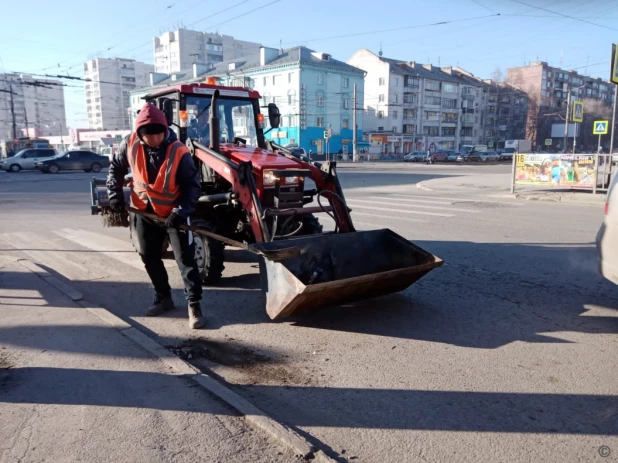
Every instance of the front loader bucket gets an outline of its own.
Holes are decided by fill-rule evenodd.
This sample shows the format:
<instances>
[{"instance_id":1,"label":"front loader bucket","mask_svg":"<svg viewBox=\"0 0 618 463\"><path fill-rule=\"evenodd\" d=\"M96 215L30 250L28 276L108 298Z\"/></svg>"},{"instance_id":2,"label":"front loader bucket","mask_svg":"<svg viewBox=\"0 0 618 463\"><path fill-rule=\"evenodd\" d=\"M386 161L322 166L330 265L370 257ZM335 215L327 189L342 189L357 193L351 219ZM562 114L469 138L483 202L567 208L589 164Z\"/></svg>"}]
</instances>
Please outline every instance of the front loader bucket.
<instances>
[{"instance_id":1,"label":"front loader bucket","mask_svg":"<svg viewBox=\"0 0 618 463\"><path fill-rule=\"evenodd\" d=\"M388 229L379 230L337 234L327 234L251 245L259 250L268 251L294 246L301 249L300 256L278 261L261 259L260 266L262 285L266 298L266 311L272 320L330 305L402 291L433 269L442 265L443 261Z\"/></svg>"}]
</instances>

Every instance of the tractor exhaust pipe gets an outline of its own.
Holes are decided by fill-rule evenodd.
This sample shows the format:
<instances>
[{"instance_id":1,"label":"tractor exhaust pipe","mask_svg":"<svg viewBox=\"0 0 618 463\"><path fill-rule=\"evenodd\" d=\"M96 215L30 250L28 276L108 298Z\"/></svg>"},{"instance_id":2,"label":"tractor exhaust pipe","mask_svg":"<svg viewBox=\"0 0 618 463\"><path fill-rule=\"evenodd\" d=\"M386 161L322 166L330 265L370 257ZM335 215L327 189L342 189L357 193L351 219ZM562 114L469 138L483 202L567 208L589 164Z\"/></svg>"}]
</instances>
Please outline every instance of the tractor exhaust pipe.
<instances>
[{"instance_id":1,"label":"tractor exhaust pipe","mask_svg":"<svg viewBox=\"0 0 618 463\"><path fill-rule=\"evenodd\" d=\"M215 90L215 91L212 97L210 111L210 117L209 121L210 127L210 148L214 151L218 153L220 152L220 121L218 113L218 99L220 94L219 90Z\"/></svg>"}]
</instances>

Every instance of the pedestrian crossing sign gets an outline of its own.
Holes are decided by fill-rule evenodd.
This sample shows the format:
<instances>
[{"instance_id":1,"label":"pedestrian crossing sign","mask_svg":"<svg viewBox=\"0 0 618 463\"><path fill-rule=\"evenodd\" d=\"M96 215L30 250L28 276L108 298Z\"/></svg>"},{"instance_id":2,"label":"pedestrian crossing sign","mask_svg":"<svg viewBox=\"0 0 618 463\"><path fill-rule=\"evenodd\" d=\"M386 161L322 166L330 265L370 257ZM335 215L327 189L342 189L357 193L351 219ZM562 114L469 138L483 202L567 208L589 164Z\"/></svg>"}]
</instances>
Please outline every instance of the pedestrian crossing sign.
<instances>
[{"instance_id":1,"label":"pedestrian crossing sign","mask_svg":"<svg viewBox=\"0 0 618 463\"><path fill-rule=\"evenodd\" d=\"M585 102L577 100L573 102L573 112L572 121L575 122L582 123L583 121L584 107L584 103Z\"/></svg>"},{"instance_id":2,"label":"pedestrian crossing sign","mask_svg":"<svg viewBox=\"0 0 618 463\"><path fill-rule=\"evenodd\" d=\"M593 130L593 134L596 135L603 135L608 133L608 121L595 121L594 123Z\"/></svg>"}]
</instances>

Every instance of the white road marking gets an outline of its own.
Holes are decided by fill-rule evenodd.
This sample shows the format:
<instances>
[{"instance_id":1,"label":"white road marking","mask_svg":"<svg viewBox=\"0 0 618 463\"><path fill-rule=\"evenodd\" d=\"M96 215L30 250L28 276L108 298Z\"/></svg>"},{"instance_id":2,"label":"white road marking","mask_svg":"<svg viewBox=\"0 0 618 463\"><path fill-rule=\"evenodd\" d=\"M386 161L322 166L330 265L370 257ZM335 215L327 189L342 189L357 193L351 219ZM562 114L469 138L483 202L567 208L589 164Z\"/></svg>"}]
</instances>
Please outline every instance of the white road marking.
<instances>
[{"instance_id":1,"label":"white road marking","mask_svg":"<svg viewBox=\"0 0 618 463\"><path fill-rule=\"evenodd\" d=\"M352 209L356 208L361 209L374 210L386 212L393 212L401 214L412 214L425 215L439 217L455 217L455 215L449 214L436 213L421 211L416 211L386 208L382 207L378 207L366 206L359 204L353 204L349 200L348 203L352 208ZM394 219L397 217L388 217Z\"/></svg>"},{"instance_id":2,"label":"white road marking","mask_svg":"<svg viewBox=\"0 0 618 463\"><path fill-rule=\"evenodd\" d=\"M453 212L464 212L468 213L477 214L482 211L460 208L454 208L438 206L431 206L411 204L394 204L383 201L361 200L353 200L354 202L358 202L370 204L381 204L394 206L398 206L406 208L410 207L424 209L441 210Z\"/></svg>"},{"instance_id":3,"label":"white road marking","mask_svg":"<svg viewBox=\"0 0 618 463\"><path fill-rule=\"evenodd\" d=\"M101 275L96 275L87 268L71 259L72 253L62 248L58 243L49 240L40 235L30 232L22 232L18 233L9 233L0 235L1 238L15 248L23 252L32 258L35 262L51 268L71 280L86 280L98 277Z\"/></svg>"},{"instance_id":4,"label":"white road marking","mask_svg":"<svg viewBox=\"0 0 618 463\"><path fill-rule=\"evenodd\" d=\"M393 194L388 195L390 196L406 198L410 199L415 198L421 198L446 200L460 202L478 202L487 203L504 204L508 204L518 206L524 206L524 204L516 202L516 200L508 201L496 201L479 199L467 197L459 197L431 196L427 196L423 194ZM482 195L482 197L486 197L486 195Z\"/></svg>"},{"instance_id":5,"label":"white road marking","mask_svg":"<svg viewBox=\"0 0 618 463\"><path fill-rule=\"evenodd\" d=\"M369 196L368 199L377 199L385 201L387 200L390 201L410 201L416 203L430 204L441 205L445 205L447 206L452 205L452 201L429 201L421 199L417 199L417 197L412 197L408 199L395 198L391 196Z\"/></svg>"},{"instance_id":6,"label":"white road marking","mask_svg":"<svg viewBox=\"0 0 618 463\"><path fill-rule=\"evenodd\" d=\"M98 252L104 255L140 270L145 271L144 265L128 239L125 241L97 233L79 229L71 229L67 228L53 232L64 238L75 242L80 245ZM174 267L176 263L164 260L165 267Z\"/></svg>"},{"instance_id":7,"label":"white road marking","mask_svg":"<svg viewBox=\"0 0 618 463\"><path fill-rule=\"evenodd\" d=\"M367 213L359 212L355 210L351 213L354 223L356 223L355 219L353 218L357 215L367 216L380 218L384 218L392 220L398 220L410 222L421 223L426 223L426 221L425 220L409 218L405 217L396 217L385 215Z\"/></svg>"}]
</instances>

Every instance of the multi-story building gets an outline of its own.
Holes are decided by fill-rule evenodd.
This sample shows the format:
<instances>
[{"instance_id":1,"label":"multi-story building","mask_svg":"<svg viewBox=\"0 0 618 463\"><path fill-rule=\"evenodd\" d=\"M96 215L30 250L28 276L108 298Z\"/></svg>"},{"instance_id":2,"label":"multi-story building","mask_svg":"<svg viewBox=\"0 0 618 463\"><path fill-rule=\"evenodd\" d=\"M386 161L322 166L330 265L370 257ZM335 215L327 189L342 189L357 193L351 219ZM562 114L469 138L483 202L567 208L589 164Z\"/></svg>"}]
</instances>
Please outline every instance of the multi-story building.
<instances>
[{"instance_id":1,"label":"multi-story building","mask_svg":"<svg viewBox=\"0 0 618 463\"><path fill-rule=\"evenodd\" d=\"M221 63L209 68L195 64L188 70L170 75L167 79L157 80L156 87L175 85L184 82L203 81L207 75L217 77L222 85L246 87L258 91L262 98L262 104L275 103L279 107L282 117L281 127L270 132L267 136L276 139L281 145L296 144L314 153L323 154L327 148L324 136L325 129L330 128L332 132L328 147L328 153L352 152L353 128L353 88L357 87L357 108L363 108L364 80L364 71L335 59L331 55L301 47L284 50L261 47L259 54ZM151 90L143 89L132 94L132 109L134 114L143 104L142 96ZM363 121L362 111L357 111L357 137L361 140Z\"/></svg>"},{"instance_id":2,"label":"multi-story building","mask_svg":"<svg viewBox=\"0 0 618 463\"><path fill-rule=\"evenodd\" d=\"M130 96L130 91L150 85L150 74L155 69L152 65L128 59L115 58L111 59L96 58L84 63L84 78L89 80L85 85L87 115L89 128L96 130L121 130L130 128L130 115L129 110L131 105Z\"/></svg>"},{"instance_id":3,"label":"multi-story building","mask_svg":"<svg viewBox=\"0 0 618 463\"><path fill-rule=\"evenodd\" d=\"M557 123L564 125L564 118L566 114L566 105L569 90L571 90L571 102L575 99L584 101L584 126L580 132L585 145L587 138L592 137L591 123L595 117L603 117L610 112L614 96L613 87L610 83L598 78L593 78L571 71L549 66L547 62L535 62L525 66L508 69L507 82L518 87L528 95L529 105L526 124L527 128L527 137L538 145L543 145L543 140L551 137L551 125ZM552 146L562 150L562 141L559 137Z\"/></svg>"},{"instance_id":4,"label":"multi-story building","mask_svg":"<svg viewBox=\"0 0 618 463\"><path fill-rule=\"evenodd\" d=\"M32 136L52 136L61 134L66 128L66 121L63 85L60 81L43 78L37 78L24 74L6 73L8 74L0 74L0 139L11 139L15 137Z\"/></svg>"},{"instance_id":5,"label":"multi-story building","mask_svg":"<svg viewBox=\"0 0 618 463\"><path fill-rule=\"evenodd\" d=\"M261 45L253 42L238 40L230 36L182 29L167 32L153 39L154 43L155 71L168 74L179 72L190 68L194 62L209 65L259 54Z\"/></svg>"},{"instance_id":6,"label":"multi-story building","mask_svg":"<svg viewBox=\"0 0 618 463\"><path fill-rule=\"evenodd\" d=\"M360 49L346 62L367 72L365 82L365 114L364 137L372 143L372 153L402 154L416 150L459 150L465 145L478 144L482 137L481 105L483 82L464 71L454 68L440 68L430 65L391 59L379 56L366 49Z\"/></svg>"}]
</instances>

